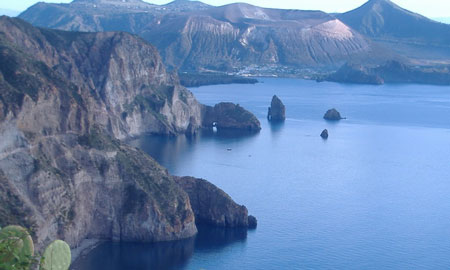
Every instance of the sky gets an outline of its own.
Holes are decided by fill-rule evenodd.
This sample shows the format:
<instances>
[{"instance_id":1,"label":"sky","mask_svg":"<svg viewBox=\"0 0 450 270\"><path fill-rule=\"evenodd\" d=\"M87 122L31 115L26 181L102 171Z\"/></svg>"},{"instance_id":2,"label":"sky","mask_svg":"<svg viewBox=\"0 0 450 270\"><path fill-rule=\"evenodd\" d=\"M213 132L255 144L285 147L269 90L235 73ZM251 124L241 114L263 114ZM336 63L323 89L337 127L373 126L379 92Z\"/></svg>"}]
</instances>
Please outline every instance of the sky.
<instances>
[{"instance_id":1,"label":"sky","mask_svg":"<svg viewBox=\"0 0 450 270\"><path fill-rule=\"evenodd\" d=\"M278 1L270 0L204 0L203 2L216 6L223 5L235 2L244 2L259 6L265 7L310 10L321 10L327 12L344 12L356 8L366 2L366 0L276 0ZM405 8L431 18L444 17L450 17L450 0L392 0L397 4ZM6 9L20 11L22 11L39 1L36 0L0 0L0 9ZM164 4L171 1L166 0L146 0L146 2L150 2L156 4ZM62 3L68 3L72 0L40 0L45 2Z\"/></svg>"}]
</instances>

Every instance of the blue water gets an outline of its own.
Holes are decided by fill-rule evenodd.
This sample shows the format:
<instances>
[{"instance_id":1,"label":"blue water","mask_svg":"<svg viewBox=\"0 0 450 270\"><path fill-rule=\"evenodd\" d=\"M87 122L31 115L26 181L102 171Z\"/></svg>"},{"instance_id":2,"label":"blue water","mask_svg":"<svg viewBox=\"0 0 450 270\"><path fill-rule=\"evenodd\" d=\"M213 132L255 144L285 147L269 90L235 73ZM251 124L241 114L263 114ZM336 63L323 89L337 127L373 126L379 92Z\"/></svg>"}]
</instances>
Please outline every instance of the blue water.
<instances>
[{"instance_id":1,"label":"blue water","mask_svg":"<svg viewBox=\"0 0 450 270\"><path fill-rule=\"evenodd\" d=\"M147 245L105 243L77 263L81 270L102 269L100 265L108 265L107 269L205 270L262 269L450 269L450 87L415 85L356 86L288 79L262 79L264 83L253 85L236 85L210 86L192 89L199 101L211 105L221 101L230 101L238 103L253 112L261 120L263 130L257 135L241 137L230 134L203 134L194 138L179 137L175 138L149 137L133 142L155 157L175 175L190 175L207 179L229 193L238 203L245 204L251 213L258 218L258 228L254 231L244 232L240 231L201 229L197 238L179 242ZM287 106L287 121L281 125L270 125L265 118L272 94L277 94ZM325 122L322 117L326 110L335 107L348 119L337 123ZM318 136L325 127L331 135L326 142Z\"/></svg>"}]
</instances>

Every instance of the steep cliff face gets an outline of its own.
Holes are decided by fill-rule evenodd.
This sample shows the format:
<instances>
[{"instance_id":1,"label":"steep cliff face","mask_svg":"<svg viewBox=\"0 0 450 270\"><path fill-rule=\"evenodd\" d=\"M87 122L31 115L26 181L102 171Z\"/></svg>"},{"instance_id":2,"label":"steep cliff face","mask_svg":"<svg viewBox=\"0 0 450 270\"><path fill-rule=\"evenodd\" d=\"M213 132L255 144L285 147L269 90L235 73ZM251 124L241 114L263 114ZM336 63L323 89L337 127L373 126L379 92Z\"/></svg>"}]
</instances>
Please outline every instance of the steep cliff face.
<instances>
[{"instance_id":1,"label":"steep cliff face","mask_svg":"<svg viewBox=\"0 0 450 270\"><path fill-rule=\"evenodd\" d=\"M220 189L205 180L191 177L178 177L174 180L186 191L190 198L191 203L197 222L200 223L224 227L250 227L256 227L256 221L254 217L250 217L251 221L249 225L249 216L247 208L234 202L230 196Z\"/></svg>"},{"instance_id":2,"label":"steep cliff face","mask_svg":"<svg viewBox=\"0 0 450 270\"><path fill-rule=\"evenodd\" d=\"M138 150L123 144L120 139L149 132L164 134L173 134L186 131L193 132L200 127L204 107L197 102L190 92L178 85L177 79L167 73L155 49L137 37L122 33L70 33L38 29L18 19L0 17L0 226L19 224L31 229L34 237L39 246L47 245L52 239L61 238L73 246L85 238L101 238L130 241L164 241L190 237L196 233L195 219L188 196L167 172L150 157Z\"/></svg>"},{"instance_id":3,"label":"steep cliff face","mask_svg":"<svg viewBox=\"0 0 450 270\"><path fill-rule=\"evenodd\" d=\"M137 34L153 44L158 48L166 64L171 67L194 71L228 71L245 70L247 65L310 68L338 66L351 59L371 52L371 44L362 36L331 15L317 11L303 11L268 9L240 3L217 7L213 7L196 2L176 1L166 6L155 6L149 5L144 8L132 9L132 4L120 6L102 0L92 4L84 1L76 1L70 4L36 4L19 16L35 25L66 30L95 31L105 31L122 30Z\"/></svg>"},{"instance_id":4,"label":"steep cliff face","mask_svg":"<svg viewBox=\"0 0 450 270\"><path fill-rule=\"evenodd\" d=\"M19 20L14 20L2 17L0 24L3 42L13 44L23 51L45 64L49 68L55 71L64 79L74 84L77 94L83 96L85 102L85 106L90 108L89 120L105 127L118 139L145 133L172 134L182 133L190 129L200 128L201 122L201 106L189 91L179 85L177 78L167 72L155 48L144 41L124 33L76 33L52 31L34 28Z\"/></svg>"}]
</instances>

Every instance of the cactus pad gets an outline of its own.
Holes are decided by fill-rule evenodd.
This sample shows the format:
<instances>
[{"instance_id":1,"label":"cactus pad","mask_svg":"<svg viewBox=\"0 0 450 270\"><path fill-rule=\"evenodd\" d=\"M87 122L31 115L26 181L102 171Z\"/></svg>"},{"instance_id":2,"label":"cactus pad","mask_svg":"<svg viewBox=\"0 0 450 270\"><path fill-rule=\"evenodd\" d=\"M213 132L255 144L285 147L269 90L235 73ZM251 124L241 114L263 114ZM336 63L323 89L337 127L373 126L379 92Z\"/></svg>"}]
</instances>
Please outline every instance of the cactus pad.
<instances>
[{"instance_id":1,"label":"cactus pad","mask_svg":"<svg viewBox=\"0 0 450 270\"><path fill-rule=\"evenodd\" d=\"M2 247L2 252L0 252L0 262L8 264L31 264L31 260L34 253L34 248L33 241L30 235L27 230L20 226L8 226L0 230L0 244Z\"/></svg>"},{"instance_id":2,"label":"cactus pad","mask_svg":"<svg viewBox=\"0 0 450 270\"><path fill-rule=\"evenodd\" d=\"M44 253L41 261L41 265L40 269L45 270L68 270L71 262L71 251L69 245L65 242L61 240L55 240L47 247Z\"/></svg>"}]
</instances>

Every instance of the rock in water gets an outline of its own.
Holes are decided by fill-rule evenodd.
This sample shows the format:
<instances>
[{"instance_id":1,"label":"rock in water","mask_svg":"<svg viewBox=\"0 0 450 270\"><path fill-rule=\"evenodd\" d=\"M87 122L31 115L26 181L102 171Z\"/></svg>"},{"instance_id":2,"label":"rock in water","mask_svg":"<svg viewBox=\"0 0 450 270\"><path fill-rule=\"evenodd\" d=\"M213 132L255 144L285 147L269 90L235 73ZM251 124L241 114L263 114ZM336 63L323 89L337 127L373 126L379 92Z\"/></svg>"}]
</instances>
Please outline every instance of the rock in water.
<instances>
[{"instance_id":1,"label":"rock in water","mask_svg":"<svg viewBox=\"0 0 450 270\"><path fill-rule=\"evenodd\" d=\"M323 118L327 120L333 121L337 121L343 119L338 111L334 108L329 110L325 113L325 114Z\"/></svg>"},{"instance_id":2,"label":"rock in water","mask_svg":"<svg viewBox=\"0 0 450 270\"><path fill-rule=\"evenodd\" d=\"M283 121L286 119L285 114L285 106L279 98L275 95L274 95L271 102L271 107L268 108L268 117L267 115L268 120L273 121Z\"/></svg>"},{"instance_id":3,"label":"rock in water","mask_svg":"<svg viewBox=\"0 0 450 270\"><path fill-rule=\"evenodd\" d=\"M248 228L251 229L255 229L257 226L257 221L256 217L255 217L251 215L249 215L248 218Z\"/></svg>"},{"instance_id":4,"label":"rock in water","mask_svg":"<svg viewBox=\"0 0 450 270\"><path fill-rule=\"evenodd\" d=\"M324 129L321 134L320 136L324 139L328 139L329 133L328 135L328 130L326 129Z\"/></svg>"},{"instance_id":5,"label":"rock in water","mask_svg":"<svg viewBox=\"0 0 450 270\"><path fill-rule=\"evenodd\" d=\"M257 132L261 130L261 126L259 120L250 112L246 110L238 104L234 104L229 102L224 102L217 104L213 107L209 106L203 106L203 127L207 128L211 127L215 124L218 130L224 129L227 130L236 130L253 132Z\"/></svg>"},{"instance_id":6,"label":"rock in water","mask_svg":"<svg viewBox=\"0 0 450 270\"><path fill-rule=\"evenodd\" d=\"M214 185L205 180L191 177L175 177L175 180L188 195L190 200L191 206L194 212L196 222L202 224L206 224L224 227L248 227L252 228L256 227L256 218L248 215L248 211L246 207L235 203L229 195Z\"/></svg>"}]
</instances>

